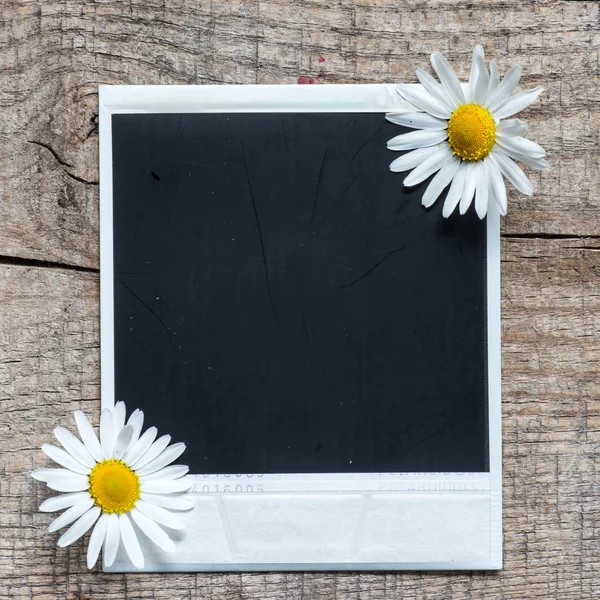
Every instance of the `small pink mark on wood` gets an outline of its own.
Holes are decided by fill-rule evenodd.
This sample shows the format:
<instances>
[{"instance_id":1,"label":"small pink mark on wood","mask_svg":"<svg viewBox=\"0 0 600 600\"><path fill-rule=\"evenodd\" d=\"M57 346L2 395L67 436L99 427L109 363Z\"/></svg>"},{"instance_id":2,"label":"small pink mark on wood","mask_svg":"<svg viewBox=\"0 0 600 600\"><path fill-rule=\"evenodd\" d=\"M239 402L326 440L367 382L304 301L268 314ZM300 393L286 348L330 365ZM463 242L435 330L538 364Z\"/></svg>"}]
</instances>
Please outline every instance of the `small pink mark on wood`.
<instances>
[{"instance_id":1,"label":"small pink mark on wood","mask_svg":"<svg viewBox=\"0 0 600 600\"><path fill-rule=\"evenodd\" d=\"M319 63L323 63L325 62L325 58L321 56L322 57L319 57L318 61Z\"/></svg>"},{"instance_id":2,"label":"small pink mark on wood","mask_svg":"<svg viewBox=\"0 0 600 600\"><path fill-rule=\"evenodd\" d=\"M318 81L322 76L320 75L315 76L317 77L301 76L298 79L298 84L316 84Z\"/></svg>"}]
</instances>

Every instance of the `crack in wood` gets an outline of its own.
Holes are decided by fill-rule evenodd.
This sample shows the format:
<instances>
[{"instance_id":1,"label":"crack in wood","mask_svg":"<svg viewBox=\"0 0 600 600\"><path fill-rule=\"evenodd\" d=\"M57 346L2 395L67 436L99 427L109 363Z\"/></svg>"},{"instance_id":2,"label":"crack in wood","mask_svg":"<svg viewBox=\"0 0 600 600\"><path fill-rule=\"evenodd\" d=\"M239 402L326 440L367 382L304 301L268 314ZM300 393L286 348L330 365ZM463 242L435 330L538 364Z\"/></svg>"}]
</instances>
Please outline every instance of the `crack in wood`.
<instances>
[{"instance_id":1,"label":"crack in wood","mask_svg":"<svg viewBox=\"0 0 600 600\"><path fill-rule=\"evenodd\" d=\"M99 127L98 113L93 113L92 117L90 119L90 123L92 127L88 132L85 139L89 139L90 136L94 135L98 135L99 131L98 127Z\"/></svg>"},{"instance_id":2,"label":"crack in wood","mask_svg":"<svg viewBox=\"0 0 600 600\"><path fill-rule=\"evenodd\" d=\"M95 181L90 181L71 173L65 169L64 170L65 174L69 176L71 178L81 183L88 185L99 185L99 182L94 180Z\"/></svg>"},{"instance_id":3,"label":"crack in wood","mask_svg":"<svg viewBox=\"0 0 600 600\"><path fill-rule=\"evenodd\" d=\"M67 176L81 183L88 185L99 185L99 181L90 181L76 175L68 171L67 168L74 168L74 166L68 163L63 159L60 156L50 145L37 141L31 140L27 140L27 143L33 144L41 147L45 149L52 154L54 158L63 168L63 170Z\"/></svg>"},{"instance_id":4,"label":"crack in wood","mask_svg":"<svg viewBox=\"0 0 600 600\"><path fill-rule=\"evenodd\" d=\"M64 167L73 168L73 165L68 163L63 159L60 156L51 146L42 142L31 140L27 140L27 143L33 144L43 148L50 152L55 159L60 165Z\"/></svg>"},{"instance_id":5,"label":"crack in wood","mask_svg":"<svg viewBox=\"0 0 600 600\"><path fill-rule=\"evenodd\" d=\"M589 235L559 234L551 233L502 233L500 237L508 239L524 239L529 240L529 239L552 240L571 240L594 239L600 239L600 235L589 234Z\"/></svg>"},{"instance_id":6,"label":"crack in wood","mask_svg":"<svg viewBox=\"0 0 600 600\"><path fill-rule=\"evenodd\" d=\"M0 265L24 267L37 268L43 268L69 270L74 271L88 273L98 273L101 271L98 268L88 267L55 261L48 261L36 259L32 259L9 256L0 256Z\"/></svg>"},{"instance_id":7,"label":"crack in wood","mask_svg":"<svg viewBox=\"0 0 600 600\"><path fill-rule=\"evenodd\" d=\"M12 256L0 256L0 265L25 267L69 270L87 273L100 273L100 268L89 267L56 261L49 261L38 259L25 258ZM600 235L584 235L576 236L568 234L502 234L501 237L505 239L550 240L570 240L577 241L585 239L600 239ZM413 245L413 243L395 249L390 252L380 261L373 267L375 268L397 251ZM339 287L344 288L350 287L359 281L373 270L372 268L356 280ZM600 247L594 246L579 246L575 249L586 250L600 250Z\"/></svg>"}]
</instances>

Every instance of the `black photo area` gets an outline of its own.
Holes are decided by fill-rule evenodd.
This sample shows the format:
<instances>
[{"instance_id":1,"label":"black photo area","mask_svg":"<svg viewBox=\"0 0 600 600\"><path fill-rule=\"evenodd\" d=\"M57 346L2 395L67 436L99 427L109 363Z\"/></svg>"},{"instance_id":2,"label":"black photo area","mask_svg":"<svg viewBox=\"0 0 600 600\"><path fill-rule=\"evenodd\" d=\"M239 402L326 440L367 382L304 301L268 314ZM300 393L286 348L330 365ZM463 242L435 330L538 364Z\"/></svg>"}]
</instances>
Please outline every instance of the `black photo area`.
<instances>
[{"instance_id":1,"label":"black photo area","mask_svg":"<svg viewBox=\"0 0 600 600\"><path fill-rule=\"evenodd\" d=\"M406 472L487 472L486 227L473 213L443 220L440 200L428 211L419 203L426 183L409 190L402 188L405 175L390 172L389 163L400 154L387 150L386 141L403 131L379 114L273 114L126 114L113 116L114 290L115 375L116 399L145 411L146 423L188 445L183 460L196 473Z\"/></svg>"}]
</instances>

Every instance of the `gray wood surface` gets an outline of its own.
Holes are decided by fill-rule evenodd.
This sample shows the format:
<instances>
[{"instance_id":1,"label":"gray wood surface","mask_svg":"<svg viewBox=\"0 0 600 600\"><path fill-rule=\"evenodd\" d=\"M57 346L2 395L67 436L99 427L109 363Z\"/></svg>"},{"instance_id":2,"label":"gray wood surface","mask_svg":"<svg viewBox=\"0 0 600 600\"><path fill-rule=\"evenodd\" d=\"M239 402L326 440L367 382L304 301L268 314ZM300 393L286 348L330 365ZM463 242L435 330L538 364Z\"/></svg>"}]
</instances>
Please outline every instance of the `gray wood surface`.
<instances>
[{"instance_id":1,"label":"gray wood surface","mask_svg":"<svg viewBox=\"0 0 600 600\"><path fill-rule=\"evenodd\" d=\"M323 600L546 599L577 600L600 598L600 309L599 84L599 2L522 1L494 2L367 0L253 0L1 0L0 5L0 503L0 599L108 599ZM429 53L439 48L466 74L473 45L480 41L503 69L519 61L524 68L523 86L545 85L541 101L523 115L530 122L530 136L549 150L551 171L541 174L530 172L537 193L529 199L511 192L502 238L504 487L504 570L499 573L464 573L109 575L86 571L84 543L60 550L46 529L51 517L37 512L38 504L50 494L27 475L31 469L47 464L39 448L79 407L97 419L99 407L97 84L295 83L301 77L316 78L317 83L414 81L414 67L427 67Z\"/></svg>"}]
</instances>

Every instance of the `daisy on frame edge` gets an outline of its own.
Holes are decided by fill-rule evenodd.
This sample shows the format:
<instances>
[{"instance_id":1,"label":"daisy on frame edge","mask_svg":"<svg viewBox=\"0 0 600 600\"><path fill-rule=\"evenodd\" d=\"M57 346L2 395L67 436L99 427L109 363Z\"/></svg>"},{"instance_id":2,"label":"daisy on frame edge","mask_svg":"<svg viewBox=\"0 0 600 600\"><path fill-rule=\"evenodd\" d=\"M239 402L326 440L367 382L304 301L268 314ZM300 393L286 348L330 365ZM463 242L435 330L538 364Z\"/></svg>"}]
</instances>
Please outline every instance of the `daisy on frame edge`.
<instances>
[{"instance_id":1,"label":"daisy on frame edge","mask_svg":"<svg viewBox=\"0 0 600 600\"><path fill-rule=\"evenodd\" d=\"M489 71L484 61L484 51L480 44L474 48L469 82L462 85L453 69L440 52L431 54L431 63L440 81L421 69L415 70L421 86L398 84L396 89L401 97L421 111L401 114L388 113L385 118L392 123L416 130L392 138L387 145L391 151L408 151L390 164L390 170L397 172L412 171L404 180L404 186L413 187L436 173L423 194L422 204L427 208L433 205L446 187L450 185L442 210L443 217L447 218L458 208L463 215L474 201L476 214L482 219L486 216L489 205L495 205L502 216L507 213L507 198L504 177L522 194L531 195L534 188L516 160L538 170L547 170L546 152L540 145L524 137L528 131L527 123L513 116L534 102L544 89L539 87L514 93L518 85L522 69L518 65L511 68L501 80L495 60L490 62Z\"/></svg>"},{"instance_id":2,"label":"daisy on frame edge","mask_svg":"<svg viewBox=\"0 0 600 600\"><path fill-rule=\"evenodd\" d=\"M81 440L63 426L55 428L53 434L63 448L44 443L41 450L61 468L38 468L30 474L37 480L44 482L52 490L64 493L45 500L38 509L43 512L55 512L67 509L48 526L51 533L69 525L57 542L59 547L65 547L73 543L92 529L87 550L87 567L92 569L102 549L105 566L110 567L114 562L121 541L132 563L140 570L144 565L144 558L135 527L165 552L175 552L175 545L164 528L182 531L185 527L184 521L171 511L184 511L192 509L195 503L186 493L192 485L183 477L190 469L184 465L170 465L185 451L185 443L170 444L171 437L165 434L157 439L157 427L150 427L142 433L144 416L141 410L134 410L125 424L126 408L124 402L117 402L113 409L104 409L101 414L99 439L86 416L80 410L73 413Z\"/></svg>"}]
</instances>

